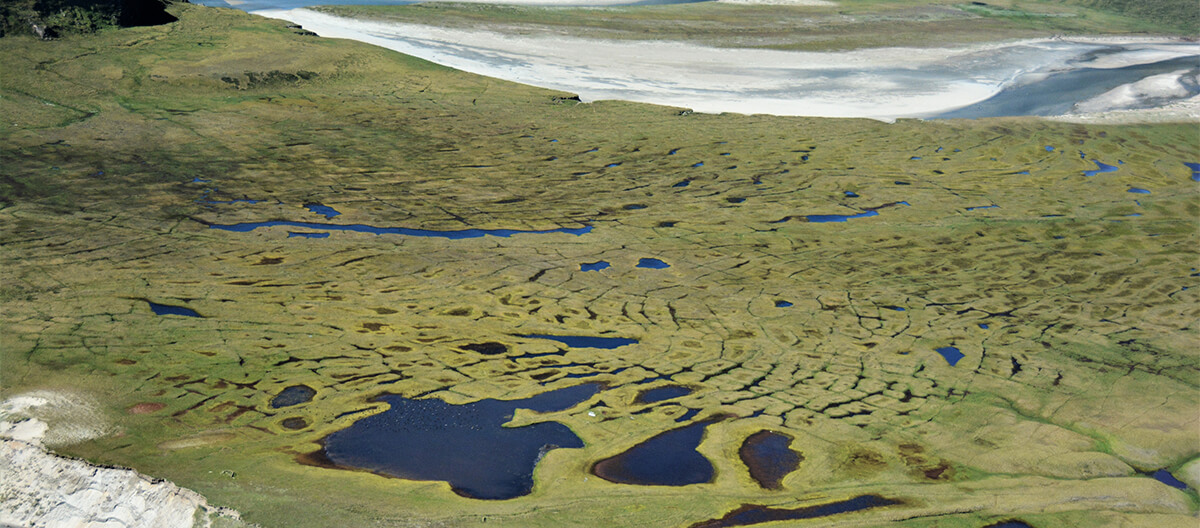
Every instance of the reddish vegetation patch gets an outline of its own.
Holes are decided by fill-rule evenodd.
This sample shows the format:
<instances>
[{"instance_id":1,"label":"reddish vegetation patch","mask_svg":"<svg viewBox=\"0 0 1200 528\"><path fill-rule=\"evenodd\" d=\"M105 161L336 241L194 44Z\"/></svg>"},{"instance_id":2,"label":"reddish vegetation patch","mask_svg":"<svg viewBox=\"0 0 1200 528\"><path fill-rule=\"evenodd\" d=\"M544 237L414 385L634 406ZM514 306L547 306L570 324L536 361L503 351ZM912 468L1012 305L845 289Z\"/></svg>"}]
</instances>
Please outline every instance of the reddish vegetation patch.
<instances>
[{"instance_id":1,"label":"reddish vegetation patch","mask_svg":"<svg viewBox=\"0 0 1200 528\"><path fill-rule=\"evenodd\" d=\"M164 408L166 404L158 403L139 403L129 408L128 411L131 414L149 414L160 410Z\"/></svg>"}]
</instances>

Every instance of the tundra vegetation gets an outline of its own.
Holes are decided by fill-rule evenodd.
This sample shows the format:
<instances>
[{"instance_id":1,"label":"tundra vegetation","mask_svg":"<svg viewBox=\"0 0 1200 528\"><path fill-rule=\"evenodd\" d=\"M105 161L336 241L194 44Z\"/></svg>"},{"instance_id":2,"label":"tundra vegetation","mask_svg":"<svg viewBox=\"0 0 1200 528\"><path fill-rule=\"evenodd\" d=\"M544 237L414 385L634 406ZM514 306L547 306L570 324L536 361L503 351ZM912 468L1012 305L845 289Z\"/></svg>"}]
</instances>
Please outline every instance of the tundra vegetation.
<instances>
[{"instance_id":1,"label":"tundra vegetation","mask_svg":"<svg viewBox=\"0 0 1200 528\"><path fill-rule=\"evenodd\" d=\"M920 122L694 114L675 108L618 102L580 103L566 94L475 76L355 42L317 38L282 23L231 10L175 5L171 24L113 29L48 42L17 34L0 39L0 379L4 396L41 389L89 395L115 432L58 451L168 479L265 526L731 526L750 519L814 518L813 525L978 527L1015 519L1033 526L1178 526L1194 523L1197 509L1197 285L1198 144L1195 123L1120 126L1063 124L1034 119ZM583 447L550 450L539 458L530 493L501 501L455 495L448 484L328 467L323 439L387 408L380 398L437 399L453 404L522 399L586 383L599 387L578 404L539 412L517 406L506 428L555 421L579 437ZM596 476L598 466L657 436L695 424L706 424L695 451L713 466L708 482L678 486L625 484ZM767 441L793 472L752 471L756 446ZM474 229L539 231L455 238L411 235ZM623 337L611 347L583 346L543 336ZM1164 468L1191 486L1180 490L1147 475Z\"/></svg>"}]
</instances>

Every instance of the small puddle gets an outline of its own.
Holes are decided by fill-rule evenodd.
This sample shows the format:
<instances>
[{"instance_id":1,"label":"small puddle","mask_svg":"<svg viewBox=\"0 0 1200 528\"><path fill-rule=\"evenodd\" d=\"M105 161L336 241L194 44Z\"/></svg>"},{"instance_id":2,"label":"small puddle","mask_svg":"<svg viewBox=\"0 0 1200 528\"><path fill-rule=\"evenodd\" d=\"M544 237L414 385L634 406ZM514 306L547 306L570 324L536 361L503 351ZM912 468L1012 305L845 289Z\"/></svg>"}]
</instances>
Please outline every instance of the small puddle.
<instances>
[{"instance_id":1,"label":"small puddle","mask_svg":"<svg viewBox=\"0 0 1200 528\"><path fill-rule=\"evenodd\" d=\"M522 400L501 400L487 399L463 405L453 405L435 398L417 400L395 395L385 395L372 400L390 405L387 411L363 419L326 437L323 452L328 461L337 467L365 469L380 474L413 480L446 481L458 495L478 499L501 500L527 495L532 491L534 467L545 453L556 448L581 448L584 444L569 428L559 422L543 422L515 428L502 427L518 408L541 413L566 410L590 398L600 390L597 384L584 384L545 393Z\"/></svg>"},{"instance_id":2,"label":"small puddle","mask_svg":"<svg viewBox=\"0 0 1200 528\"><path fill-rule=\"evenodd\" d=\"M781 300L776 300L774 304L776 306L774 307L784 308L793 306L793 303L787 301Z\"/></svg>"},{"instance_id":3,"label":"small puddle","mask_svg":"<svg viewBox=\"0 0 1200 528\"><path fill-rule=\"evenodd\" d=\"M581 271L597 271L605 269L611 266L607 261L599 261L591 263L584 263L580 264Z\"/></svg>"},{"instance_id":4,"label":"small puddle","mask_svg":"<svg viewBox=\"0 0 1200 528\"><path fill-rule=\"evenodd\" d=\"M784 477L796 469L803 458L789 447L793 439L789 436L781 433L763 430L753 434L744 441L739 451L740 458L746 465L752 478L764 489L776 490L781 489L781 482Z\"/></svg>"},{"instance_id":5,"label":"small puddle","mask_svg":"<svg viewBox=\"0 0 1200 528\"><path fill-rule=\"evenodd\" d=\"M285 388L271 400L270 404L271 408L279 408L297 405L309 402L316 395L316 390L306 385L293 385Z\"/></svg>"},{"instance_id":6,"label":"small puddle","mask_svg":"<svg viewBox=\"0 0 1200 528\"><path fill-rule=\"evenodd\" d=\"M723 517L693 524L688 528L724 528L750 525L769 522L818 518L839 514L855 512L880 507L900 504L902 502L877 495L864 495L849 499L820 505L791 509L776 508L746 504L730 512Z\"/></svg>"},{"instance_id":7,"label":"small puddle","mask_svg":"<svg viewBox=\"0 0 1200 528\"><path fill-rule=\"evenodd\" d=\"M1194 181L1200 182L1200 163L1196 163L1184 162L1184 165L1191 169L1192 171L1191 179Z\"/></svg>"},{"instance_id":8,"label":"small puddle","mask_svg":"<svg viewBox=\"0 0 1200 528\"><path fill-rule=\"evenodd\" d=\"M1008 520L997 523L989 525L983 528L1033 528L1032 526L1022 521L1016 520Z\"/></svg>"},{"instance_id":9,"label":"small puddle","mask_svg":"<svg viewBox=\"0 0 1200 528\"><path fill-rule=\"evenodd\" d=\"M859 197L859 195L852 191L844 191L844 195L847 197L851 198L855 198Z\"/></svg>"},{"instance_id":10,"label":"small puddle","mask_svg":"<svg viewBox=\"0 0 1200 528\"><path fill-rule=\"evenodd\" d=\"M958 348L951 346L937 348L936 350L947 362L951 366L955 366L959 361L965 357Z\"/></svg>"},{"instance_id":11,"label":"small puddle","mask_svg":"<svg viewBox=\"0 0 1200 528\"><path fill-rule=\"evenodd\" d=\"M1118 168L1117 166L1105 164L1097 160L1091 160L1096 164L1099 169L1093 170L1083 171L1084 176L1091 177L1101 173L1117 172Z\"/></svg>"},{"instance_id":12,"label":"small puddle","mask_svg":"<svg viewBox=\"0 0 1200 528\"><path fill-rule=\"evenodd\" d=\"M482 343L475 343L459 346L459 349L471 351L486 355L498 355L507 353L509 349L507 345L497 342L484 342Z\"/></svg>"},{"instance_id":13,"label":"small puddle","mask_svg":"<svg viewBox=\"0 0 1200 528\"><path fill-rule=\"evenodd\" d=\"M460 239L477 238L486 236L509 237L518 234L541 234L564 233L578 236L591 232L593 226L586 226L578 228L563 228L544 230L477 229L455 230L433 230L390 227L380 227L358 224L330 224L310 222L278 221L269 221L265 222L252 222L226 225L210 223L209 228L237 232L248 232L265 227L283 226L322 230L359 232L379 235L386 234L394 234L419 237L434 237L452 239Z\"/></svg>"},{"instance_id":14,"label":"small puddle","mask_svg":"<svg viewBox=\"0 0 1200 528\"><path fill-rule=\"evenodd\" d=\"M1182 481L1178 480L1175 476L1165 469L1160 469L1148 474L1153 478L1158 481L1174 488L1184 490L1188 489L1188 485Z\"/></svg>"},{"instance_id":15,"label":"small puddle","mask_svg":"<svg viewBox=\"0 0 1200 528\"><path fill-rule=\"evenodd\" d=\"M870 210L854 215L808 215L804 217L808 222L813 223L845 222L851 219L855 219L879 216L878 212L874 210Z\"/></svg>"},{"instance_id":16,"label":"small puddle","mask_svg":"<svg viewBox=\"0 0 1200 528\"><path fill-rule=\"evenodd\" d=\"M683 180L681 181L676 183L672 185L672 187L677 188L681 188L686 187L690 185L690 181L688 180Z\"/></svg>"},{"instance_id":17,"label":"small puddle","mask_svg":"<svg viewBox=\"0 0 1200 528\"><path fill-rule=\"evenodd\" d=\"M329 219L331 219L342 214L331 207L316 203L308 203L303 205L304 207L314 213L322 215Z\"/></svg>"},{"instance_id":18,"label":"small puddle","mask_svg":"<svg viewBox=\"0 0 1200 528\"><path fill-rule=\"evenodd\" d=\"M694 391L686 386L672 385L648 389L640 392L635 400L635 404L641 404L652 403L682 397L690 394Z\"/></svg>"},{"instance_id":19,"label":"small puddle","mask_svg":"<svg viewBox=\"0 0 1200 528\"><path fill-rule=\"evenodd\" d=\"M564 336L540 334L525 334L518 337L553 340L560 342L571 348L589 348L612 349L638 343L637 339L608 337L586 336Z\"/></svg>"},{"instance_id":20,"label":"small puddle","mask_svg":"<svg viewBox=\"0 0 1200 528\"><path fill-rule=\"evenodd\" d=\"M997 205L989 205L985 206L981 206L971 207L966 208L966 211L970 211L986 209L999 208L999 206Z\"/></svg>"},{"instance_id":21,"label":"small puddle","mask_svg":"<svg viewBox=\"0 0 1200 528\"><path fill-rule=\"evenodd\" d=\"M702 441L705 429L714 421L703 421L661 433L616 456L597 462L592 469L593 474L611 482L622 484L667 486L681 486L709 482L714 475L713 465L695 449Z\"/></svg>"},{"instance_id":22,"label":"small puddle","mask_svg":"<svg viewBox=\"0 0 1200 528\"><path fill-rule=\"evenodd\" d=\"M658 269L663 269L668 268L671 266L662 260L652 258L641 258L636 266L637 268Z\"/></svg>"},{"instance_id":23,"label":"small puddle","mask_svg":"<svg viewBox=\"0 0 1200 528\"><path fill-rule=\"evenodd\" d=\"M167 315L174 315L190 317L203 318L199 313L189 308L178 306L160 304L149 301L146 301L153 313L160 316Z\"/></svg>"},{"instance_id":24,"label":"small puddle","mask_svg":"<svg viewBox=\"0 0 1200 528\"><path fill-rule=\"evenodd\" d=\"M1151 191L1141 188L1132 187L1127 190L1128 193L1143 194L1151 194Z\"/></svg>"},{"instance_id":25,"label":"small puddle","mask_svg":"<svg viewBox=\"0 0 1200 528\"><path fill-rule=\"evenodd\" d=\"M1047 146L1044 147L1047 152L1052 152L1056 149L1052 146L1047 145Z\"/></svg>"}]
</instances>

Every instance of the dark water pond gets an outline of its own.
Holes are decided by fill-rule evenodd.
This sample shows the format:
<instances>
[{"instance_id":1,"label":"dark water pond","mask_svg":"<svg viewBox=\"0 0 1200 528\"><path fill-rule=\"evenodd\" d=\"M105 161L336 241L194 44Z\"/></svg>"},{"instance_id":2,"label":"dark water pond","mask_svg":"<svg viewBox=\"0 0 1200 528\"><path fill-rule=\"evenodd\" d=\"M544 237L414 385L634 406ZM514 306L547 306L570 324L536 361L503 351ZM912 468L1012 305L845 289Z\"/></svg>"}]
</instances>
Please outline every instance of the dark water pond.
<instances>
[{"instance_id":1,"label":"dark water pond","mask_svg":"<svg viewBox=\"0 0 1200 528\"><path fill-rule=\"evenodd\" d=\"M966 208L966 211L971 211L985 209L999 208L999 206L997 205L989 205L985 206L981 206L971 207Z\"/></svg>"},{"instance_id":2,"label":"dark water pond","mask_svg":"<svg viewBox=\"0 0 1200 528\"><path fill-rule=\"evenodd\" d=\"M659 387L645 390L640 393L635 400L635 403L641 404L658 402L690 395L694 391L687 387L676 385L669 385L667 386Z\"/></svg>"},{"instance_id":3,"label":"dark water pond","mask_svg":"<svg viewBox=\"0 0 1200 528\"><path fill-rule=\"evenodd\" d=\"M759 431L746 439L739 450L740 457L748 468L751 476L764 489L780 489L782 479L797 468L802 460L801 456L789 447L793 439L789 436L781 433L770 431Z\"/></svg>"},{"instance_id":4,"label":"dark water pond","mask_svg":"<svg viewBox=\"0 0 1200 528\"><path fill-rule=\"evenodd\" d=\"M174 315L190 317L203 318L200 314L193 310L182 306L165 305L152 302L146 301L153 312L157 315Z\"/></svg>"},{"instance_id":5,"label":"dark water pond","mask_svg":"<svg viewBox=\"0 0 1200 528\"><path fill-rule=\"evenodd\" d=\"M555 422L546 422L513 428L501 427L512 418L515 409L527 409L541 413L565 410L591 398L600 388L594 384L584 384L544 393L527 399L506 401L489 399L463 405L453 405L437 399L414 400L395 395L384 395L375 400L390 405L387 411L361 420L325 439L324 455L334 464L412 480L432 480L448 482L455 493L470 498L496 500L509 499L529 494L533 487L533 472L537 463L545 453L553 449L583 447L583 442L565 425Z\"/></svg>"},{"instance_id":6,"label":"dark water pond","mask_svg":"<svg viewBox=\"0 0 1200 528\"><path fill-rule=\"evenodd\" d=\"M314 213L322 215L329 219L331 219L342 214L331 207L316 203L308 203L304 205L304 207Z\"/></svg>"},{"instance_id":7,"label":"dark water pond","mask_svg":"<svg viewBox=\"0 0 1200 528\"><path fill-rule=\"evenodd\" d=\"M571 348L589 348L614 349L619 347L638 343L637 339L608 337L586 336L564 336L540 334L526 334L518 337L530 338L554 340L562 343Z\"/></svg>"},{"instance_id":8,"label":"dark water pond","mask_svg":"<svg viewBox=\"0 0 1200 528\"><path fill-rule=\"evenodd\" d=\"M660 269L670 268L670 265L663 261L655 258L641 258L636 266L637 268Z\"/></svg>"},{"instance_id":9,"label":"dark water pond","mask_svg":"<svg viewBox=\"0 0 1200 528\"><path fill-rule=\"evenodd\" d=\"M1196 163L1184 162L1184 165L1190 168L1192 171L1191 180L1200 182L1200 163Z\"/></svg>"},{"instance_id":10,"label":"dark water pond","mask_svg":"<svg viewBox=\"0 0 1200 528\"><path fill-rule=\"evenodd\" d=\"M852 219L864 218L878 216L878 212L874 210L866 211L865 212L853 215L809 215L805 216L806 220L811 223L845 222Z\"/></svg>"},{"instance_id":11,"label":"dark water pond","mask_svg":"<svg viewBox=\"0 0 1200 528\"><path fill-rule=\"evenodd\" d=\"M959 361L965 357L958 348L951 346L943 347L935 349L951 366L955 366Z\"/></svg>"},{"instance_id":12,"label":"dark water pond","mask_svg":"<svg viewBox=\"0 0 1200 528\"><path fill-rule=\"evenodd\" d=\"M295 227L320 230L360 232L378 234L395 234L420 237L435 237L453 239L479 238L485 236L508 237L518 234L540 234L563 233L579 236L590 232L594 227L588 226L577 228L562 228L547 230L469 229L463 230L432 230L390 227L380 227L358 224L343 225L308 222L280 221L267 221L265 222L252 222L226 225L210 224L209 228L238 232L249 232L259 228L277 226Z\"/></svg>"},{"instance_id":13,"label":"dark water pond","mask_svg":"<svg viewBox=\"0 0 1200 528\"><path fill-rule=\"evenodd\" d=\"M294 385L284 389L270 401L271 408L279 408L297 405L311 401L317 392L314 389L306 385Z\"/></svg>"},{"instance_id":14,"label":"dark water pond","mask_svg":"<svg viewBox=\"0 0 1200 528\"><path fill-rule=\"evenodd\" d=\"M844 195L847 197L852 198L856 198L860 196L856 193L851 191L844 191Z\"/></svg>"},{"instance_id":15,"label":"dark water pond","mask_svg":"<svg viewBox=\"0 0 1200 528\"><path fill-rule=\"evenodd\" d=\"M777 307L784 308L793 306L793 303L783 300L776 300L774 304L776 308Z\"/></svg>"},{"instance_id":16,"label":"dark water pond","mask_svg":"<svg viewBox=\"0 0 1200 528\"><path fill-rule=\"evenodd\" d=\"M1130 193L1141 194L1151 194L1151 191L1141 188L1132 187L1126 191Z\"/></svg>"},{"instance_id":17,"label":"dark water pond","mask_svg":"<svg viewBox=\"0 0 1200 528\"><path fill-rule=\"evenodd\" d=\"M695 449L703 439L705 428L714 421L703 421L661 433L616 456L598 462L592 469L593 473L608 481L624 484L670 486L681 486L708 482L712 479L714 472L712 464Z\"/></svg>"},{"instance_id":18,"label":"dark water pond","mask_svg":"<svg viewBox=\"0 0 1200 528\"><path fill-rule=\"evenodd\" d=\"M864 495L841 501L819 505L792 509L785 509L745 504L719 519L714 519L693 524L688 528L725 528L788 520L811 519L893 505L902 503L876 495Z\"/></svg>"},{"instance_id":19,"label":"dark water pond","mask_svg":"<svg viewBox=\"0 0 1200 528\"><path fill-rule=\"evenodd\" d=\"M1178 489L1185 490L1189 487L1187 484L1177 479L1175 476L1165 469L1159 469L1150 474L1151 477L1158 481L1167 485Z\"/></svg>"},{"instance_id":20,"label":"dark water pond","mask_svg":"<svg viewBox=\"0 0 1200 528\"><path fill-rule=\"evenodd\" d=\"M1099 169L1083 171L1084 176L1091 177L1095 176L1101 173L1115 172L1119 169L1117 166L1106 164L1101 162L1097 160L1091 160L1096 164Z\"/></svg>"},{"instance_id":21,"label":"dark water pond","mask_svg":"<svg viewBox=\"0 0 1200 528\"><path fill-rule=\"evenodd\" d=\"M598 261L591 263L583 263L580 265L581 271L596 271L605 269L610 267L610 263L603 261Z\"/></svg>"}]
</instances>

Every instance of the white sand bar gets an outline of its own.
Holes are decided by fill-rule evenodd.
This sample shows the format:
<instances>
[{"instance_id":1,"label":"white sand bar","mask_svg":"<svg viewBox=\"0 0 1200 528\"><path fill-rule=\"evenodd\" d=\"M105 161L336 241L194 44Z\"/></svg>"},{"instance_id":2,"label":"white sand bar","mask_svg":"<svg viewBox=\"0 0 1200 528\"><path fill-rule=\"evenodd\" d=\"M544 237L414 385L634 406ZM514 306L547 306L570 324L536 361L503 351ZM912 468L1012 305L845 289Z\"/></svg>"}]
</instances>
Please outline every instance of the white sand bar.
<instances>
[{"instance_id":1,"label":"white sand bar","mask_svg":"<svg viewBox=\"0 0 1200 528\"><path fill-rule=\"evenodd\" d=\"M715 48L682 42L647 41L614 41L556 36L516 36L481 30L444 28L337 17L305 9L254 11L260 15L287 20L323 36L358 40L473 73L574 93L586 101L617 99L688 108L701 112L876 118L927 117L987 99L1027 73L1068 69L1074 60L1105 68L1200 54L1200 44L1151 40L1111 42L1054 39L1021 41L948 48L884 48L837 52L809 52Z\"/></svg>"}]
</instances>

